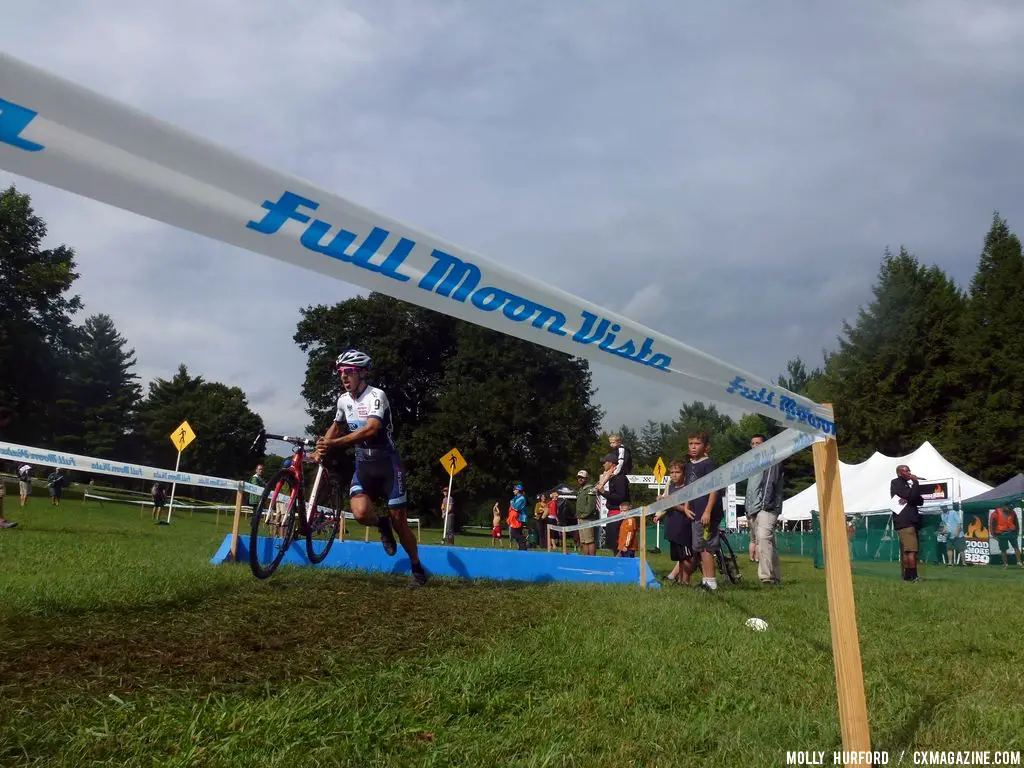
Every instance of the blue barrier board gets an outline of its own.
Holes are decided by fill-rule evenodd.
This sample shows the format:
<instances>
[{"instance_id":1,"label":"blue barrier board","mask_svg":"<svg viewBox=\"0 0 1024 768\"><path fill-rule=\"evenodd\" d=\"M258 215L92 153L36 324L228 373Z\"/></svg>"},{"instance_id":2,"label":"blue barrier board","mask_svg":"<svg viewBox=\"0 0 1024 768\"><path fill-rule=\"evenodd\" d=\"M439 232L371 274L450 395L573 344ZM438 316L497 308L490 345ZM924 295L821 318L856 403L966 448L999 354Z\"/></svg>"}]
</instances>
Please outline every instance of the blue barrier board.
<instances>
[{"instance_id":1,"label":"blue barrier board","mask_svg":"<svg viewBox=\"0 0 1024 768\"><path fill-rule=\"evenodd\" d=\"M428 545L420 545L418 549L421 561L429 575L456 578L524 581L536 583L559 582L640 584L639 558L618 558L542 552L524 552L516 550ZM410 561L400 546L395 556L389 558L379 542L351 541L335 542L327 558L319 565L311 565L307 557L304 540L292 543L285 555L282 564L396 574L410 574ZM215 564L228 563L231 543L230 532L210 562ZM237 556L240 562L248 562L249 536L239 536ZM659 583L651 568L646 565L647 588L660 588ZM261 546L272 547L272 539L260 537Z\"/></svg>"}]
</instances>

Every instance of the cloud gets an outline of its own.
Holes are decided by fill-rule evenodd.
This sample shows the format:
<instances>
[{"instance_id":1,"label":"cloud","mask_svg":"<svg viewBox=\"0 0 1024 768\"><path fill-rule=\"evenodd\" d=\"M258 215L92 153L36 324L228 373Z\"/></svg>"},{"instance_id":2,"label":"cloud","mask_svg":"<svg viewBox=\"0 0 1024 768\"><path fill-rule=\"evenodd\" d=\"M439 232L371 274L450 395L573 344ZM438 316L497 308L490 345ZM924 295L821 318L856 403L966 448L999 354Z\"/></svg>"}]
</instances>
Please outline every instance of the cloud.
<instances>
[{"instance_id":1,"label":"cloud","mask_svg":"<svg viewBox=\"0 0 1024 768\"><path fill-rule=\"evenodd\" d=\"M1018 128L1024 119L1019 90L1024 64L1015 44L1024 32L1024 9L994 1L928 0L791 7L748 1L695 5L643 2L617 6L578 2L469 5L457 2L225 3L107 1L95 8L68 1L5 8L2 49L287 172L629 316L753 373L774 378L796 354L813 365L869 296L883 248L904 246L967 284L992 213L997 208L1020 228L1019 170L1024 154ZM337 302L358 289L0 172L0 183L17 182L50 225L50 239L76 248L86 311L110 313L136 350L142 377L171 376L180 361L196 373L243 387L272 429L294 430L308 422L299 395L306 361L292 340L302 305ZM687 395L595 364L595 378L609 426L672 418Z\"/></svg>"}]
</instances>

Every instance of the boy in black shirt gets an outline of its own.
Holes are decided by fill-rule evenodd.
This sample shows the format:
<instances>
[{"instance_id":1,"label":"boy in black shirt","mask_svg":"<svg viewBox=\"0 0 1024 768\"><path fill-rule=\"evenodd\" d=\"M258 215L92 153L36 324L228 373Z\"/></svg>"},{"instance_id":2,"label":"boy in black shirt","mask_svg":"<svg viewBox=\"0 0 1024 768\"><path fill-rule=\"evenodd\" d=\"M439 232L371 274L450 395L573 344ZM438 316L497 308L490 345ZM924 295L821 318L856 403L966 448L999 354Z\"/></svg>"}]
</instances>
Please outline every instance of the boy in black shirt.
<instances>
[{"instance_id":1,"label":"boy in black shirt","mask_svg":"<svg viewBox=\"0 0 1024 768\"><path fill-rule=\"evenodd\" d=\"M708 591L713 591L717 589L715 558L720 546L720 526L724 513L721 490L717 489L684 505L685 514L692 520L692 551L700 556L703 581L697 588ZM688 451L690 459L685 472L685 484L690 485L717 468L716 462L708 455L709 439L706 432L698 431L688 436Z\"/></svg>"},{"instance_id":2,"label":"boy in black shirt","mask_svg":"<svg viewBox=\"0 0 1024 768\"><path fill-rule=\"evenodd\" d=\"M692 574L696 567L697 561L692 550L693 536L693 513L685 510L686 504L681 504L655 515L656 522L665 519L665 536L670 544L670 557L676 564L666 579L671 583L681 583L689 585ZM669 495L681 489L684 485L686 466L681 460L672 460L669 465L670 482L664 495Z\"/></svg>"}]
</instances>

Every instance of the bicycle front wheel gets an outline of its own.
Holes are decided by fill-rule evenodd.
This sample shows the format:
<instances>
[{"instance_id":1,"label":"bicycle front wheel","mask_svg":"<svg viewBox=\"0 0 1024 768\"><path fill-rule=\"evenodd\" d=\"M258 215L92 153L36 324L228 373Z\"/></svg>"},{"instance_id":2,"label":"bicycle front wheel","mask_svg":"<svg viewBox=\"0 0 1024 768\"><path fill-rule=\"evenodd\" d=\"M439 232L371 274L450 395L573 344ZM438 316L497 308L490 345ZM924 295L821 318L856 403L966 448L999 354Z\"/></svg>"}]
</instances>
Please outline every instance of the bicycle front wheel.
<instances>
[{"instance_id":1,"label":"bicycle front wheel","mask_svg":"<svg viewBox=\"0 0 1024 768\"><path fill-rule=\"evenodd\" d=\"M306 521L306 544L308 559L315 564L324 561L338 536L343 512L340 483L332 476L328 476L326 483L320 487L316 498L309 506Z\"/></svg>"},{"instance_id":2,"label":"bicycle front wheel","mask_svg":"<svg viewBox=\"0 0 1024 768\"><path fill-rule=\"evenodd\" d=\"M266 579L277 569L295 535L297 513L301 494L290 471L282 470L270 480L252 513L251 532L249 546L249 560L253 574L259 579Z\"/></svg>"}]
</instances>

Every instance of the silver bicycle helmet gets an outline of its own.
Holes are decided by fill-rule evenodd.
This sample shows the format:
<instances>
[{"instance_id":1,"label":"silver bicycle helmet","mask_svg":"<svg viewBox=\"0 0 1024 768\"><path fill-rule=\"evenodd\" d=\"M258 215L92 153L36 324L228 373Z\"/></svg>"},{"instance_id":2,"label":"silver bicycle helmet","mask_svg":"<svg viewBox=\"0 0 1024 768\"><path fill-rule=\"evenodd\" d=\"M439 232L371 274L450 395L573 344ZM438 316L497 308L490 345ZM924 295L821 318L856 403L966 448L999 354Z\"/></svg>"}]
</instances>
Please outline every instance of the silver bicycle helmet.
<instances>
[{"instance_id":1,"label":"silver bicycle helmet","mask_svg":"<svg viewBox=\"0 0 1024 768\"><path fill-rule=\"evenodd\" d=\"M354 367L370 370L372 362L370 357L361 351L354 349L348 349L339 355L336 360L336 368L349 367Z\"/></svg>"}]
</instances>

